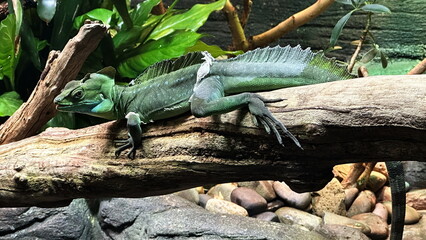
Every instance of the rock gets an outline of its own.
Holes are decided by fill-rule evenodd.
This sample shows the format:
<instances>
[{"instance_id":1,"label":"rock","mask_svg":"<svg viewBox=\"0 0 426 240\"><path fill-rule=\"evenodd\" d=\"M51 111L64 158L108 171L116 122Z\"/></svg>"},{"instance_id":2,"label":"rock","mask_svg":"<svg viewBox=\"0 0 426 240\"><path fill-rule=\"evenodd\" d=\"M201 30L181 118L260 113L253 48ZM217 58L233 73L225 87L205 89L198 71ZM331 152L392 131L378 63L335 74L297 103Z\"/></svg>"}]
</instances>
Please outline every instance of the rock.
<instances>
[{"instance_id":1,"label":"rock","mask_svg":"<svg viewBox=\"0 0 426 240\"><path fill-rule=\"evenodd\" d=\"M209 240L230 239L262 239L281 240L283 235L291 239L297 239L302 235L305 239L320 240L328 239L316 232L311 232L297 225L288 225L277 223L264 221L260 221L256 219L236 215L222 214L216 214L209 212L195 204L178 197L171 195L163 195L165 196L150 197L138 199L115 199L101 204L102 206L99 210L100 220L103 226L104 236L95 239L177 239L205 239ZM133 212L134 209L140 209L134 218L125 218L127 209ZM117 212L121 217L114 216ZM119 229L113 226L122 226ZM122 207L118 210L116 206ZM108 223L103 221L109 219ZM114 221L114 225L109 224Z\"/></svg>"},{"instance_id":2,"label":"rock","mask_svg":"<svg viewBox=\"0 0 426 240\"><path fill-rule=\"evenodd\" d=\"M177 196L181 197L196 204L200 203L199 202L199 193L197 189L196 188L193 188L184 190L174 193L173 194Z\"/></svg>"},{"instance_id":3,"label":"rock","mask_svg":"<svg viewBox=\"0 0 426 240\"><path fill-rule=\"evenodd\" d=\"M41 208L37 207L23 208L0 208L0 239L10 240L11 239L101 239L100 228L96 220L92 222L93 218L91 217L89 207L85 199L75 199L68 207L52 208Z\"/></svg>"},{"instance_id":4,"label":"rock","mask_svg":"<svg viewBox=\"0 0 426 240\"><path fill-rule=\"evenodd\" d=\"M354 201L347 213L348 218L358 214L363 213L371 212L376 203L376 198L373 192L372 192L368 190L365 190L361 192L360 193Z\"/></svg>"},{"instance_id":5,"label":"rock","mask_svg":"<svg viewBox=\"0 0 426 240\"><path fill-rule=\"evenodd\" d=\"M383 174L375 171L372 171L366 185L367 189L371 190L372 192L376 192L381 188L384 186L387 181L387 177Z\"/></svg>"},{"instance_id":6,"label":"rock","mask_svg":"<svg viewBox=\"0 0 426 240\"><path fill-rule=\"evenodd\" d=\"M241 187L246 187L254 190L260 195L268 201L268 202L273 200L276 198L276 194L273 188L273 181L252 181L248 182L240 182L237 184Z\"/></svg>"},{"instance_id":7,"label":"rock","mask_svg":"<svg viewBox=\"0 0 426 240\"><path fill-rule=\"evenodd\" d=\"M393 200L391 198L391 190L389 186L385 186L377 192L377 201L380 202L385 202Z\"/></svg>"},{"instance_id":8,"label":"rock","mask_svg":"<svg viewBox=\"0 0 426 240\"><path fill-rule=\"evenodd\" d=\"M371 230L365 223L353 219L328 212L325 212L323 219L324 224L329 225L341 225L353 228L358 230L367 235L370 234Z\"/></svg>"},{"instance_id":9,"label":"rock","mask_svg":"<svg viewBox=\"0 0 426 240\"><path fill-rule=\"evenodd\" d=\"M201 187L195 187L195 188L199 194L204 194L205 192L205 190L203 186L199 186Z\"/></svg>"},{"instance_id":10,"label":"rock","mask_svg":"<svg viewBox=\"0 0 426 240\"><path fill-rule=\"evenodd\" d=\"M426 210L426 189L421 189L417 190L411 191L406 194L407 204L408 205L416 209L417 210Z\"/></svg>"},{"instance_id":11,"label":"rock","mask_svg":"<svg viewBox=\"0 0 426 240\"><path fill-rule=\"evenodd\" d=\"M237 188L237 185L234 183L226 183L224 184L220 184L213 186L215 187L210 188L207 194L213 197L214 198L221 199L229 201L231 201L231 199L230 197L233 190Z\"/></svg>"},{"instance_id":12,"label":"rock","mask_svg":"<svg viewBox=\"0 0 426 240\"><path fill-rule=\"evenodd\" d=\"M375 207L372 213L375 214L381 218L382 220L387 221L388 217L388 212L386 207L381 203L377 203L375 206Z\"/></svg>"},{"instance_id":13,"label":"rock","mask_svg":"<svg viewBox=\"0 0 426 240\"><path fill-rule=\"evenodd\" d=\"M406 181L410 183L411 187L418 189L422 189L426 188L426 162L408 161L403 161L405 177Z\"/></svg>"},{"instance_id":14,"label":"rock","mask_svg":"<svg viewBox=\"0 0 426 240\"><path fill-rule=\"evenodd\" d=\"M205 208L206 205L208 200L212 199L213 197L210 196L206 194L199 194L199 205L204 208Z\"/></svg>"},{"instance_id":15,"label":"rock","mask_svg":"<svg viewBox=\"0 0 426 240\"><path fill-rule=\"evenodd\" d=\"M420 221L421 216L417 211L417 210L407 205L406 204L406 208L405 219L404 224L414 224ZM389 216L392 218L392 202L383 202L384 206L387 208Z\"/></svg>"},{"instance_id":16,"label":"rock","mask_svg":"<svg viewBox=\"0 0 426 240\"><path fill-rule=\"evenodd\" d=\"M426 239L426 210L421 210L419 211L418 211L421 215L422 216L418 223L410 225L405 225L404 228L403 239L412 240L422 240Z\"/></svg>"},{"instance_id":17,"label":"rock","mask_svg":"<svg viewBox=\"0 0 426 240\"><path fill-rule=\"evenodd\" d=\"M206 204L205 209L211 212L215 213L226 214L230 214L244 216L248 216L248 214L247 210L240 206L236 204L235 203L220 199L216 199L212 198L213 199L208 200Z\"/></svg>"},{"instance_id":18,"label":"rock","mask_svg":"<svg viewBox=\"0 0 426 240\"><path fill-rule=\"evenodd\" d=\"M278 217L274 212L267 211L259 214L257 214L252 216L252 217L266 221L277 222L279 222L279 218Z\"/></svg>"},{"instance_id":19,"label":"rock","mask_svg":"<svg viewBox=\"0 0 426 240\"><path fill-rule=\"evenodd\" d=\"M305 193L297 193L291 190L284 182L280 182L276 181L273 183L273 187L277 195L287 203L287 205L300 209L306 209L310 204L312 199L311 194L307 192Z\"/></svg>"},{"instance_id":20,"label":"rock","mask_svg":"<svg viewBox=\"0 0 426 240\"><path fill-rule=\"evenodd\" d=\"M278 217L281 223L288 224L295 224L303 226L310 230L312 230L316 229L320 226L322 221L319 217L297 209L289 207L283 207L279 209L274 213L278 216Z\"/></svg>"},{"instance_id":21,"label":"rock","mask_svg":"<svg viewBox=\"0 0 426 240\"><path fill-rule=\"evenodd\" d=\"M358 196L359 192L358 188L357 188L354 187L343 190L345 191L345 205L346 209L349 209L353 202L356 198Z\"/></svg>"},{"instance_id":22,"label":"rock","mask_svg":"<svg viewBox=\"0 0 426 240\"><path fill-rule=\"evenodd\" d=\"M353 164L351 163L347 164L343 164L335 165L333 168L333 173L336 178L340 181L341 181L346 178L348 174L351 169Z\"/></svg>"},{"instance_id":23,"label":"rock","mask_svg":"<svg viewBox=\"0 0 426 240\"><path fill-rule=\"evenodd\" d=\"M231 194L231 201L241 206L247 210L250 216L266 211L267 205L267 204L266 200L255 191L252 189L244 187L239 187L235 189L234 189Z\"/></svg>"},{"instance_id":24,"label":"rock","mask_svg":"<svg viewBox=\"0 0 426 240\"><path fill-rule=\"evenodd\" d=\"M375 239L385 239L389 234L389 230L388 225L386 220L384 220L379 216L375 214L371 213L364 213L353 216L352 219L360 221L366 224L370 229L371 230L369 234L366 235L370 237L370 238Z\"/></svg>"},{"instance_id":25,"label":"rock","mask_svg":"<svg viewBox=\"0 0 426 240\"><path fill-rule=\"evenodd\" d=\"M387 169L386 164L385 162L377 162L373 169L373 171L378 172L384 175L387 179L389 178Z\"/></svg>"},{"instance_id":26,"label":"rock","mask_svg":"<svg viewBox=\"0 0 426 240\"><path fill-rule=\"evenodd\" d=\"M317 215L322 217L325 211L335 213L341 215L346 215L346 209L344 201L345 201L345 192L342 186L339 181L335 177L326 186L326 187L319 191L315 193L312 199L312 209L313 213Z\"/></svg>"},{"instance_id":27,"label":"rock","mask_svg":"<svg viewBox=\"0 0 426 240\"><path fill-rule=\"evenodd\" d=\"M267 204L267 211L275 212L277 210L285 205L283 201L278 199L277 199L273 201L272 201Z\"/></svg>"},{"instance_id":28,"label":"rock","mask_svg":"<svg viewBox=\"0 0 426 240\"><path fill-rule=\"evenodd\" d=\"M359 230L354 228L342 225L332 224L325 224L321 226L321 227L318 231L329 237L329 239L350 240L348 239L365 240L370 240L370 238L368 237L363 233Z\"/></svg>"}]
</instances>

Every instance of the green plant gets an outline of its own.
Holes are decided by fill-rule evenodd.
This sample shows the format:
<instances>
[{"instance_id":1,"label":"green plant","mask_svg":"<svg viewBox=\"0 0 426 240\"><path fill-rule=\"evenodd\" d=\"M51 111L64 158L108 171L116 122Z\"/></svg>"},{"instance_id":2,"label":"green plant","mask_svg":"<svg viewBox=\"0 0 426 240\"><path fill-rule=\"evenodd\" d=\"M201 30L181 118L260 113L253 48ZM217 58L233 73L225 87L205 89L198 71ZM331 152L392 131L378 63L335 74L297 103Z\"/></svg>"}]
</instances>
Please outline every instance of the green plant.
<instances>
[{"instance_id":1,"label":"green plant","mask_svg":"<svg viewBox=\"0 0 426 240\"><path fill-rule=\"evenodd\" d=\"M366 63L370 61L376 57L376 56L380 55L381 60L383 68L387 68L387 58L384 52L380 48L376 42L374 37L370 30L371 27L372 15L380 13L390 14L391 13L390 9L383 5L376 3L376 0L369 1L363 0L336 0L336 2L343 4L352 6L354 8L341 18L336 24L332 31L330 39L330 45L329 49L333 49L336 45L339 37L344 27L352 15L356 12L366 12L366 22L364 31L359 41L356 42L358 46L349 64L348 69L351 72L356 58L364 42L368 36L370 39L372 48L361 58L361 62Z\"/></svg>"}]
</instances>

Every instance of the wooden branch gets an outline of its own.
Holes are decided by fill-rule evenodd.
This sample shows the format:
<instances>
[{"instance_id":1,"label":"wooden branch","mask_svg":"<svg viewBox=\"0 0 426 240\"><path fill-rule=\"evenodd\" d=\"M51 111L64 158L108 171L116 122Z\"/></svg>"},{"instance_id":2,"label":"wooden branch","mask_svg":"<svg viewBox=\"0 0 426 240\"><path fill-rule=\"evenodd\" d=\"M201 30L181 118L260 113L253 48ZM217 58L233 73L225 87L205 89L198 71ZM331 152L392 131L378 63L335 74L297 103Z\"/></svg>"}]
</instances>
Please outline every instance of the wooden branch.
<instances>
[{"instance_id":1,"label":"wooden branch","mask_svg":"<svg viewBox=\"0 0 426 240\"><path fill-rule=\"evenodd\" d=\"M331 179L331 166L348 162L384 161L426 161L426 76L422 75L407 76L379 76L284 89L262 93L265 98L288 98L282 102L271 104L270 109L299 139L305 150L300 150L286 138L286 148L281 147L274 138L252 124L250 115L244 110L237 111L213 117L197 118L188 115L154 123L143 127L145 132L143 146L133 161L122 156L115 160L113 139L126 137L123 121L115 121L79 130L69 130L62 128L49 129L39 135L16 142L0 146L0 206L11 206L63 204L73 198L130 197L141 197L168 193L199 185L225 182L255 180L285 180L299 191L316 190Z\"/></svg>"},{"instance_id":2,"label":"wooden branch","mask_svg":"<svg viewBox=\"0 0 426 240\"><path fill-rule=\"evenodd\" d=\"M246 38L243 26L240 21L237 10L235 8L230 1L231 0L227 0L224 6L223 11L225 13L231 33L233 42L231 47L229 48L232 50L241 50L245 51L249 50L249 44L247 39Z\"/></svg>"},{"instance_id":3,"label":"wooden branch","mask_svg":"<svg viewBox=\"0 0 426 240\"><path fill-rule=\"evenodd\" d=\"M106 27L99 24L85 24L76 36L69 41L60 54L55 51L50 55L45 68L35 89L27 102L22 105L4 124L0 126L0 144L8 143L22 139L33 135L56 114L56 110L52 100L57 96L66 83L74 79L77 75L81 67L88 56L97 46L100 41L104 36L106 32Z\"/></svg>"},{"instance_id":4,"label":"wooden branch","mask_svg":"<svg viewBox=\"0 0 426 240\"><path fill-rule=\"evenodd\" d=\"M408 75L423 74L425 71L426 73L426 58L424 59L417 65L411 70L407 73Z\"/></svg>"},{"instance_id":5,"label":"wooden branch","mask_svg":"<svg viewBox=\"0 0 426 240\"><path fill-rule=\"evenodd\" d=\"M323 12L330 6L334 3L334 0L319 0L309 7L293 15L276 26L263 33L252 37L250 44L250 49L254 49L258 47L266 46L275 41L289 32L296 29L300 26L305 24L315 18Z\"/></svg>"}]
</instances>

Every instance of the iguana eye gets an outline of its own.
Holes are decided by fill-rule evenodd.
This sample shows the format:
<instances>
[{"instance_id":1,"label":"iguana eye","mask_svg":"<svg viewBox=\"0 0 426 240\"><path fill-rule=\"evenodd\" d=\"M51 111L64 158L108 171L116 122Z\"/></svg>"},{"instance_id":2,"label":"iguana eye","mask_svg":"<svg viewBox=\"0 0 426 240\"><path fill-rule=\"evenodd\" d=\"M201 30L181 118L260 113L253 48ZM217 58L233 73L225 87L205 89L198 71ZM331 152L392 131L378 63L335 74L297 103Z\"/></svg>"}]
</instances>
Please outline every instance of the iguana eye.
<instances>
[{"instance_id":1,"label":"iguana eye","mask_svg":"<svg viewBox=\"0 0 426 240\"><path fill-rule=\"evenodd\" d=\"M80 90L77 90L72 93L72 97L76 99L81 99L83 96L83 92L80 88Z\"/></svg>"}]
</instances>

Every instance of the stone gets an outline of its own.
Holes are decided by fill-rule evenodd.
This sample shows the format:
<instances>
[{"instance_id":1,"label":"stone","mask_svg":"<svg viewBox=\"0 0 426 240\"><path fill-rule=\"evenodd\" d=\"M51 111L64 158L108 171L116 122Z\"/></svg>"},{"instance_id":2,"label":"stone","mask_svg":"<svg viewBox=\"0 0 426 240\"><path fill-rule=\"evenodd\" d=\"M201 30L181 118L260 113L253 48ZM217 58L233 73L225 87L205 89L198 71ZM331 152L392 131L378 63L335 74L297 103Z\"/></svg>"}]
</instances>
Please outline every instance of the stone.
<instances>
[{"instance_id":1,"label":"stone","mask_svg":"<svg viewBox=\"0 0 426 240\"><path fill-rule=\"evenodd\" d=\"M268 202L273 200L276 198L276 194L273 187L273 181L251 181L247 182L240 182L237 184L241 187L246 187L254 190L260 195L268 201Z\"/></svg>"},{"instance_id":2,"label":"stone","mask_svg":"<svg viewBox=\"0 0 426 240\"><path fill-rule=\"evenodd\" d=\"M199 205L204 208L205 208L206 205L208 201L209 200L211 199L214 198L206 194L199 194Z\"/></svg>"},{"instance_id":3,"label":"stone","mask_svg":"<svg viewBox=\"0 0 426 240\"><path fill-rule=\"evenodd\" d=\"M247 210L240 206L236 204L235 203L220 199L216 199L212 198L213 199L208 200L206 204L205 209L211 212L215 213L226 214L230 214L244 216L248 216L248 214Z\"/></svg>"},{"instance_id":4,"label":"stone","mask_svg":"<svg viewBox=\"0 0 426 240\"><path fill-rule=\"evenodd\" d=\"M336 178L341 182L342 180L346 178L351 169L353 164L351 163L347 163L349 164L343 164L335 165L333 168L333 173Z\"/></svg>"},{"instance_id":5,"label":"stone","mask_svg":"<svg viewBox=\"0 0 426 240\"><path fill-rule=\"evenodd\" d=\"M312 230L316 229L321 225L322 221L320 217L313 215L301 210L289 207L283 207L279 209L274 213L278 216L278 217L281 223L288 224L295 224L303 226L310 230Z\"/></svg>"},{"instance_id":6,"label":"stone","mask_svg":"<svg viewBox=\"0 0 426 240\"><path fill-rule=\"evenodd\" d=\"M312 198L311 193L308 192L304 193L297 193L292 190L291 190L289 186L283 182L276 181L273 183L273 187L277 195L289 206L294 207L300 209L306 209L311 203Z\"/></svg>"},{"instance_id":7,"label":"stone","mask_svg":"<svg viewBox=\"0 0 426 240\"><path fill-rule=\"evenodd\" d=\"M341 225L353 228L358 230L367 235L370 234L371 230L365 223L343 216L328 212L325 212L323 219L324 224L329 225Z\"/></svg>"},{"instance_id":8,"label":"stone","mask_svg":"<svg viewBox=\"0 0 426 240\"><path fill-rule=\"evenodd\" d=\"M426 189L417 189L419 190L414 190L407 193L406 196L407 204L417 210L426 210Z\"/></svg>"},{"instance_id":9,"label":"stone","mask_svg":"<svg viewBox=\"0 0 426 240\"><path fill-rule=\"evenodd\" d=\"M426 239L426 210L418 210L419 214L422 216L418 223L410 225L405 225L404 228L403 239L412 240L422 240Z\"/></svg>"},{"instance_id":10,"label":"stone","mask_svg":"<svg viewBox=\"0 0 426 240\"><path fill-rule=\"evenodd\" d=\"M346 209L349 209L353 202L355 200L359 193L359 189L355 187L351 187L353 188L348 188L344 190L345 192L345 205Z\"/></svg>"},{"instance_id":11,"label":"stone","mask_svg":"<svg viewBox=\"0 0 426 240\"><path fill-rule=\"evenodd\" d=\"M417 189L422 189L426 188L426 162L408 161L404 161L403 164L404 166L405 180L410 183L411 187Z\"/></svg>"},{"instance_id":12,"label":"stone","mask_svg":"<svg viewBox=\"0 0 426 240\"><path fill-rule=\"evenodd\" d=\"M375 206L375 207L372 213L375 214L381 218L383 219L381 220L387 221L388 217L388 212L386 207L381 203L377 203Z\"/></svg>"},{"instance_id":13,"label":"stone","mask_svg":"<svg viewBox=\"0 0 426 240\"><path fill-rule=\"evenodd\" d=\"M213 197L214 198L221 199L229 201L231 201L231 199L230 197L233 190L237 188L237 185L234 183L223 183L225 184L220 184L213 186L215 187L210 188L207 194Z\"/></svg>"},{"instance_id":14,"label":"stone","mask_svg":"<svg viewBox=\"0 0 426 240\"><path fill-rule=\"evenodd\" d=\"M277 210L285 205L283 201L278 199L275 200L268 203L267 204L267 211L275 212Z\"/></svg>"},{"instance_id":15,"label":"stone","mask_svg":"<svg viewBox=\"0 0 426 240\"><path fill-rule=\"evenodd\" d=\"M364 223L369 227L371 231L366 235L373 239L385 239L389 234L389 228L386 220L384 220L379 216L373 213L362 213L351 217L352 219L360 221Z\"/></svg>"},{"instance_id":16,"label":"stone","mask_svg":"<svg viewBox=\"0 0 426 240\"><path fill-rule=\"evenodd\" d=\"M173 194L177 196L181 197L196 204L200 203L199 202L199 193L197 189L196 188L193 188L184 190L174 193Z\"/></svg>"},{"instance_id":17,"label":"stone","mask_svg":"<svg viewBox=\"0 0 426 240\"><path fill-rule=\"evenodd\" d=\"M342 225L332 224L325 224L321 226L321 227L318 231L329 237L329 239L336 239L348 240L352 239L361 240L370 240L370 238L368 237L363 233L359 230L354 228Z\"/></svg>"},{"instance_id":18,"label":"stone","mask_svg":"<svg viewBox=\"0 0 426 240\"><path fill-rule=\"evenodd\" d=\"M378 190L384 186L387 181L387 177L383 174L379 172L375 171L372 171L368 180L367 179L367 183L366 187L373 192L377 192Z\"/></svg>"},{"instance_id":19,"label":"stone","mask_svg":"<svg viewBox=\"0 0 426 240\"><path fill-rule=\"evenodd\" d=\"M231 201L241 206L247 210L250 216L266 211L267 205L267 204L266 200L255 191L252 189L244 187L239 187L235 189L234 189L231 194Z\"/></svg>"},{"instance_id":20,"label":"stone","mask_svg":"<svg viewBox=\"0 0 426 240\"><path fill-rule=\"evenodd\" d=\"M405 218L404 224L414 224L420 221L421 215L417 212L418 211L410 206L406 205L406 209ZM383 202L384 206L387 208L389 216L392 218L392 202Z\"/></svg>"},{"instance_id":21,"label":"stone","mask_svg":"<svg viewBox=\"0 0 426 240\"><path fill-rule=\"evenodd\" d=\"M379 172L380 173L384 175L387 179L389 178L387 169L386 164L385 162L377 162L373 169L373 171Z\"/></svg>"},{"instance_id":22,"label":"stone","mask_svg":"<svg viewBox=\"0 0 426 240\"><path fill-rule=\"evenodd\" d=\"M278 217L274 212L267 211L265 212L251 216L254 218L260 219L261 220L275 222L279 222L279 218Z\"/></svg>"},{"instance_id":23,"label":"stone","mask_svg":"<svg viewBox=\"0 0 426 240\"><path fill-rule=\"evenodd\" d=\"M391 198L391 190L389 186L385 186L377 192L377 201L380 202L385 202L393 200Z\"/></svg>"},{"instance_id":24,"label":"stone","mask_svg":"<svg viewBox=\"0 0 426 240\"><path fill-rule=\"evenodd\" d=\"M371 212L376 203L376 198L373 192L372 192L368 190L365 190L360 192L360 193L354 201L347 213L348 218L358 214L363 213Z\"/></svg>"},{"instance_id":25,"label":"stone","mask_svg":"<svg viewBox=\"0 0 426 240\"><path fill-rule=\"evenodd\" d=\"M339 181L335 177L326 186L326 187L319 191L314 193L314 197L312 199L312 210L315 215L322 217L325 211L335 213L341 215L346 215L345 198L345 192L342 186Z\"/></svg>"}]
</instances>

